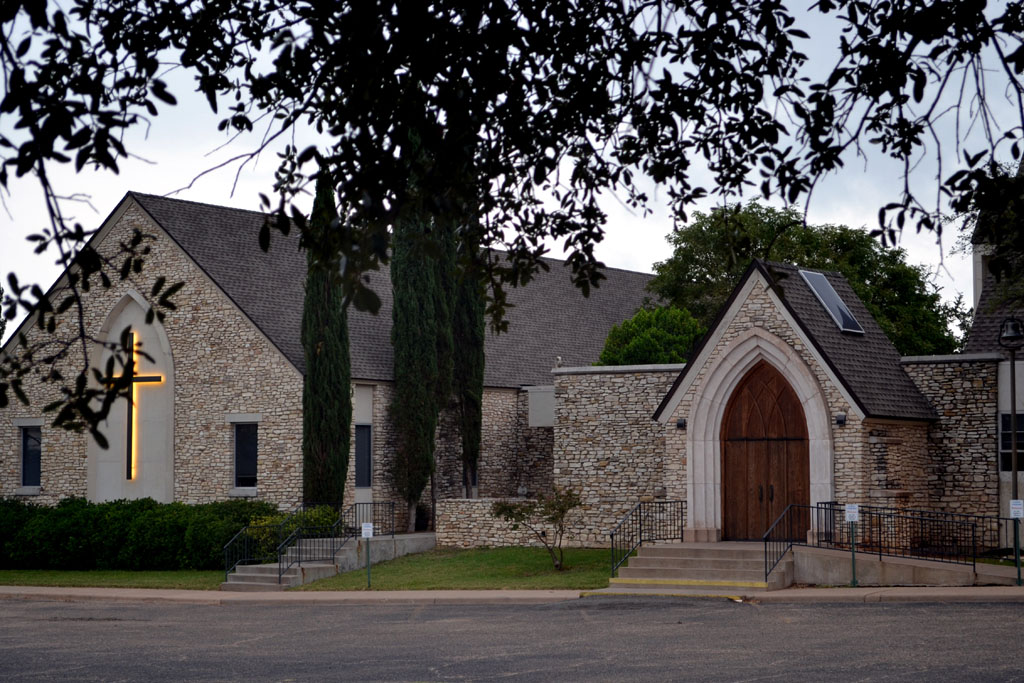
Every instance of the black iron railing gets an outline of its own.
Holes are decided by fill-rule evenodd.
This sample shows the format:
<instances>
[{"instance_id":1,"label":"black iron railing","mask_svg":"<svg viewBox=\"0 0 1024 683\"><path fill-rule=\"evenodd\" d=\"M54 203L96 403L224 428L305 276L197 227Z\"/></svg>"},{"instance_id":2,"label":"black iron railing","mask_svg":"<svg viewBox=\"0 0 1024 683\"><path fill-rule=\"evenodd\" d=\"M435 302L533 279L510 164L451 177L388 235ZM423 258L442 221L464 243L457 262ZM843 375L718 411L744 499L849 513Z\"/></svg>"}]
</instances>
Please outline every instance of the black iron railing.
<instances>
[{"instance_id":1,"label":"black iron railing","mask_svg":"<svg viewBox=\"0 0 1024 683\"><path fill-rule=\"evenodd\" d=\"M293 566L311 562L332 562L339 550L350 540L361 535L363 523L372 522L374 526L374 536L394 536L395 527L394 502L357 503L349 506L332 525L298 525L277 547L278 583L282 581L284 574Z\"/></svg>"},{"instance_id":2,"label":"black iron railing","mask_svg":"<svg viewBox=\"0 0 1024 683\"><path fill-rule=\"evenodd\" d=\"M794 545L848 550L855 541L857 552L892 557L910 557L942 562L975 565L978 558L1002 556L1012 550L1013 521L1007 518L859 505L859 522L853 527L845 521L844 506L831 502L811 506L790 504L765 534L765 579Z\"/></svg>"},{"instance_id":3,"label":"black iron railing","mask_svg":"<svg viewBox=\"0 0 1024 683\"><path fill-rule=\"evenodd\" d=\"M225 579L238 565L253 564L268 564L277 561L277 550L286 535L286 521L272 524L264 524L248 525L244 527L224 546L225 566Z\"/></svg>"},{"instance_id":4,"label":"black iron railing","mask_svg":"<svg viewBox=\"0 0 1024 683\"><path fill-rule=\"evenodd\" d=\"M394 502L355 503L337 515L337 506L321 503L304 503L284 520L271 524L248 525L241 530L224 546L225 566L225 578L240 565L278 563L279 581L287 569L303 562L330 561L341 547L351 538L360 535L362 522L374 522L375 535L395 535Z\"/></svg>"},{"instance_id":5,"label":"black iron railing","mask_svg":"<svg viewBox=\"0 0 1024 683\"><path fill-rule=\"evenodd\" d=\"M611 573L613 577L617 569L642 543L664 540L682 540L684 518L682 501L651 501L637 503L623 518L610 533L611 549Z\"/></svg>"}]
</instances>

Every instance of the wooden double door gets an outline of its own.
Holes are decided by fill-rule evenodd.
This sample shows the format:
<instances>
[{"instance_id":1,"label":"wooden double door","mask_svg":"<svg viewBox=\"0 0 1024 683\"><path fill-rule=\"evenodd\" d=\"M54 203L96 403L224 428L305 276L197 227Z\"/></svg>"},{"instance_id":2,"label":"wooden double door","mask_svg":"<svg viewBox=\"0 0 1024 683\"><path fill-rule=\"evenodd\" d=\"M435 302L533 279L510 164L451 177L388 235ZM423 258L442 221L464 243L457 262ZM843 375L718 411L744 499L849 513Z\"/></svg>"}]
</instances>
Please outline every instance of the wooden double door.
<instances>
[{"instance_id":1,"label":"wooden double door","mask_svg":"<svg viewBox=\"0 0 1024 683\"><path fill-rule=\"evenodd\" d=\"M808 505L810 497L807 427L801 404L791 386L774 367L763 361L751 369L734 391L727 405L721 431L723 461L722 473L723 537L729 540L760 540L765 532L790 504ZM806 515L802 514L797 518L805 521L792 526L792 535L798 537L806 533Z\"/></svg>"}]
</instances>

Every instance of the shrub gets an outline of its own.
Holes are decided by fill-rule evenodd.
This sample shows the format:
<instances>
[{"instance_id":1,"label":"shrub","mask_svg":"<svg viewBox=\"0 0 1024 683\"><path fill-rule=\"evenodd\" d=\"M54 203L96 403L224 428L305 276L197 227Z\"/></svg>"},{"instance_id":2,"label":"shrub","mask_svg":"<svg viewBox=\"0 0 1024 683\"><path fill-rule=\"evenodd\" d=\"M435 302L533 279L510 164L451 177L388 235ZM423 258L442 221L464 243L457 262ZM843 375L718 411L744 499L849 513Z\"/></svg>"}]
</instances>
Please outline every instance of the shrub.
<instances>
[{"instance_id":1,"label":"shrub","mask_svg":"<svg viewBox=\"0 0 1024 683\"><path fill-rule=\"evenodd\" d=\"M44 569L218 569L223 567L223 547L251 518L273 514L275 508L268 503L255 501L233 501L190 506L181 503L161 504L150 499L114 501L96 504L80 499L65 499L55 507L38 507L14 500L0 500L0 567Z\"/></svg>"},{"instance_id":2,"label":"shrub","mask_svg":"<svg viewBox=\"0 0 1024 683\"><path fill-rule=\"evenodd\" d=\"M520 501L497 501L492 506L492 514L511 523L511 529L517 529L522 526L530 530L543 545L548 552L557 571L565 570L562 544L570 521L570 514L581 505L581 499L572 489L554 486L549 494L539 496L536 500Z\"/></svg>"}]
</instances>

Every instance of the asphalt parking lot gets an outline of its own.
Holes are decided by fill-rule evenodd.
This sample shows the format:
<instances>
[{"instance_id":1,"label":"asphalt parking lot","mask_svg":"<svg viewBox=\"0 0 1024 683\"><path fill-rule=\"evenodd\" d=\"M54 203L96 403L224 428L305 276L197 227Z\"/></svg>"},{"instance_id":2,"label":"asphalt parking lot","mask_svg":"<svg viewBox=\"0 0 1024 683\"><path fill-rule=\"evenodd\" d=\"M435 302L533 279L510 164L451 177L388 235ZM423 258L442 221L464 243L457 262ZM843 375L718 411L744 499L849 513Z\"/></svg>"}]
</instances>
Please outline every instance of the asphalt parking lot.
<instances>
[{"instance_id":1,"label":"asphalt parking lot","mask_svg":"<svg viewBox=\"0 0 1024 683\"><path fill-rule=\"evenodd\" d=\"M1024 679L1022 657L1024 606L989 604L752 604L718 600L594 598L540 605L229 605L72 603L10 600L0 603L0 679L8 681L93 680L200 681L237 680L523 680L759 680L915 680L944 681Z\"/></svg>"}]
</instances>

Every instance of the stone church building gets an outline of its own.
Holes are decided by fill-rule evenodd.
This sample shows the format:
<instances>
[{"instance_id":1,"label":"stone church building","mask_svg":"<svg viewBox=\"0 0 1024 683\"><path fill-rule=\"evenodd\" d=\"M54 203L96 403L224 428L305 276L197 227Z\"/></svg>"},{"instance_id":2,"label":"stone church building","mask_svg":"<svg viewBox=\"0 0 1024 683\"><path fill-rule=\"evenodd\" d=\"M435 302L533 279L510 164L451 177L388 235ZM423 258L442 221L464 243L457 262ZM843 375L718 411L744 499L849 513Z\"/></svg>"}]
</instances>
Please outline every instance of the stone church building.
<instances>
[{"instance_id":1,"label":"stone church building","mask_svg":"<svg viewBox=\"0 0 1024 683\"><path fill-rule=\"evenodd\" d=\"M610 327L628 318L643 304L649 275L609 269L607 281L586 300L573 287L558 261L522 290L512 290L509 333L487 337L482 458L474 497L464 497L457 439L448 438L451 416L443 415L437 455L437 543L462 546L506 544L528 540L490 515L491 498L536 494L556 485L574 488L584 501L576 544L601 546L624 513L640 500L682 500L687 540L756 539L790 503L849 502L989 515L1006 514L1009 495L1009 365L997 339L1003 312L985 303L991 292L977 257L976 321L963 355L901 358L842 276L768 262L752 263L686 366L593 367ZM100 250L113 250L136 227L156 238L141 278L91 292L86 304L87 327L99 340L115 338L128 326L151 360L139 355L133 405L116 405L105 428L111 447L101 450L88 436L51 429L39 409L51 398L43 384L28 386L32 406L12 405L0 413L0 493L49 504L69 495L99 500L144 497L190 503L253 496L290 509L302 501L301 414L303 359L299 336L305 263L296 238L275 235L269 254L258 250L256 233L264 217L255 213L129 192L93 239ZM391 290L386 269L369 275L383 304L379 315L350 314L354 425L346 502L395 500L386 469L394 442L388 413L392 389ZM174 299L179 307L163 324L145 325L143 293L157 276L186 283ZM93 362L106 362L99 346Z\"/></svg>"},{"instance_id":2,"label":"stone church building","mask_svg":"<svg viewBox=\"0 0 1024 683\"><path fill-rule=\"evenodd\" d=\"M86 299L86 329L98 340L116 340L129 327L144 354L137 354L137 381L132 408L119 400L102 430L111 443L103 450L88 435L50 428L41 408L57 396L50 386L28 383L29 407L14 402L0 413L0 493L49 505L71 495L98 501L149 496L159 501L206 502L237 497L257 497L289 510L302 501L301 413L304 360L300 337L306 261L295 230L288 237L274 233L270 252L260 251L257 238L263 214L128 192L91 240L99 251L113 256L136 228L153 238L143 273L106 290L95 286ZM487 337L482 451L476 493L482 496L501 496L550 488L550 468L533 467L534 460L551 461L551 368L557 364L580 365L596 361L610 327L632 316L644 301L650 275L608 268L606 281L586 299L578 293L561 262L548 259L549 271L538 274L528 287L509 291L509 332ZM387 470L393 439L388 413L392 394L393 358L391 342L392 293L387 266L367 276L383 304L378 315L349 311L354 420L347 502L395 500ZM186 283L173 299L178 307L163 323L146 324L144 296L159 276ZM438 452L438 494L447 497L463 493L459 446L449 440L441 441ZM532 403L547 405L547 415L534 427L528 412ZM45 338L28 321L21 326L31 342ZM92 363L102 368L109 355L97 344ZM50 292L55 299L63 286L63 277Z\"/></svg>"}]
</instances>

